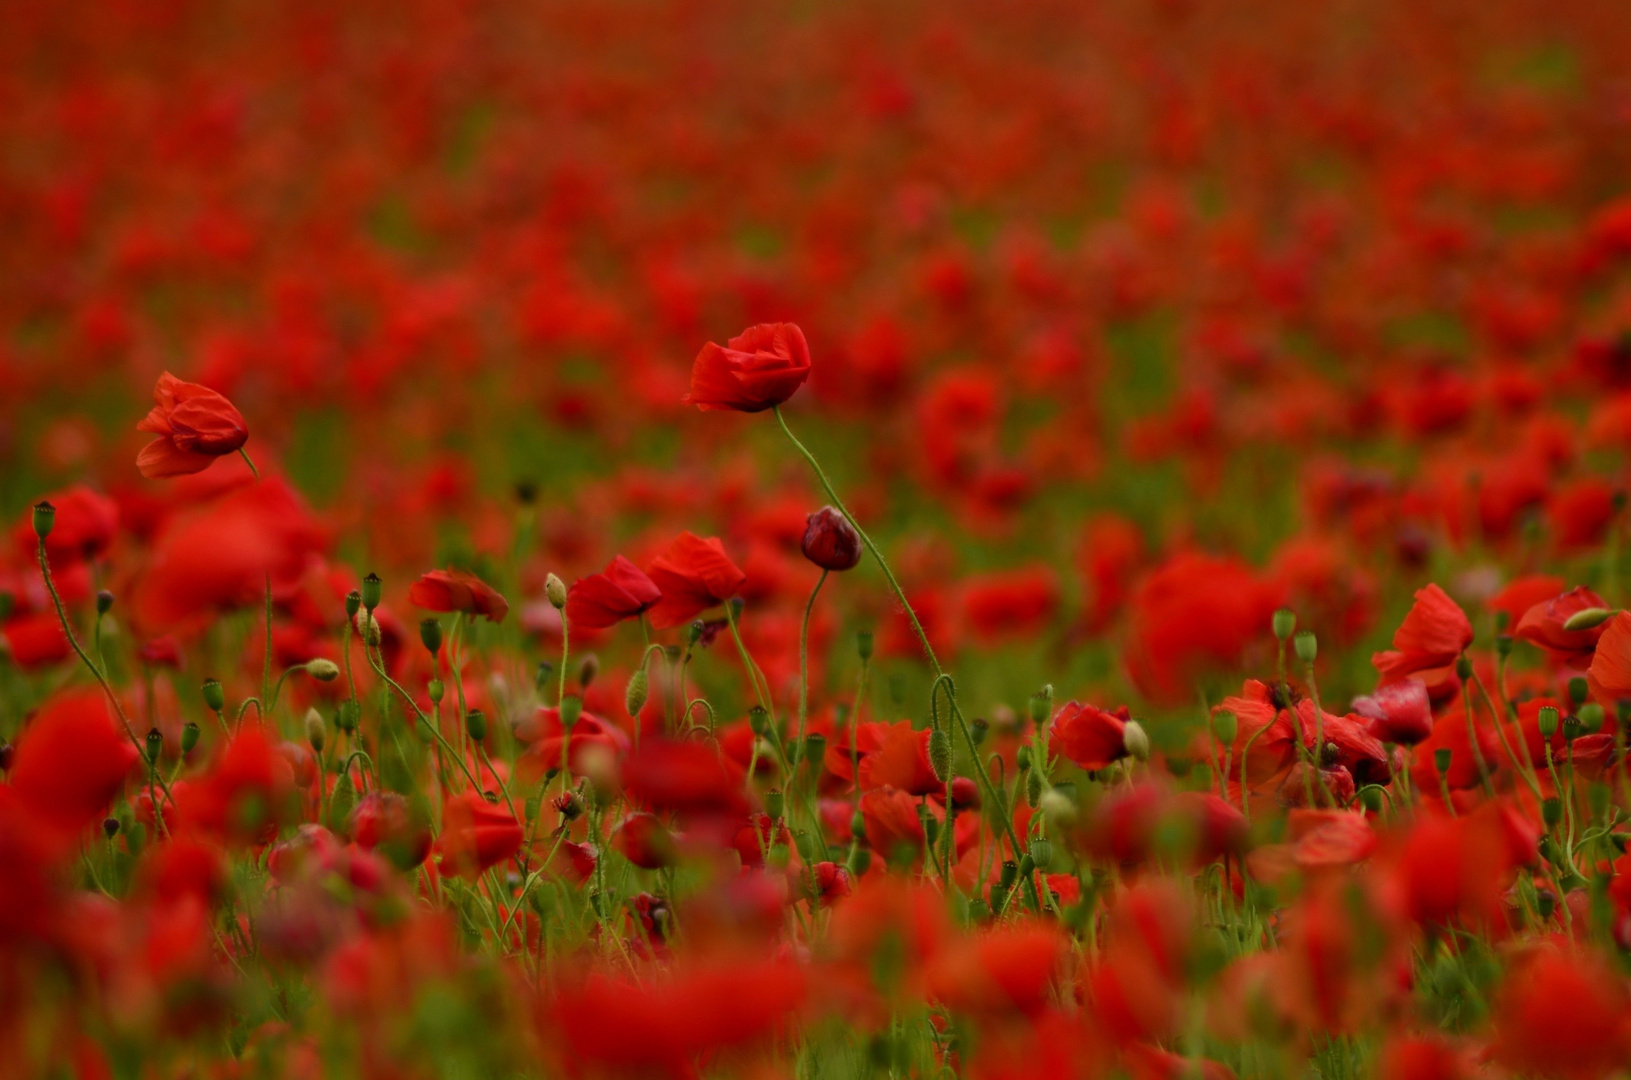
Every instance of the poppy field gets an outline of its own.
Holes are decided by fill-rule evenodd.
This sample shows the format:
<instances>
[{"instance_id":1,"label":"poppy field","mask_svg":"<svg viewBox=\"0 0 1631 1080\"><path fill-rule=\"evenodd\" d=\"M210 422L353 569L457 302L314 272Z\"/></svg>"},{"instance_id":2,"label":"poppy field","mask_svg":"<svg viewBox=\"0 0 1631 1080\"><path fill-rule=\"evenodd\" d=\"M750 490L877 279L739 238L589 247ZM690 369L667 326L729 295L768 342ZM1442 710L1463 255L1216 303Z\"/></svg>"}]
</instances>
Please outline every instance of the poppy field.
<instances>
[{"instance_id":1,"label":"poppy field","mask_svg":"<svg viewBox=\"0 0 1631 1080\"><path fill-rule=\"evenodd\" d=\"M451 1077L1493 1080L1631 1075L1631 527L1631 12L1611 0L1066 0L752 4L739 0L14 1L0 52L0 1079Z\"/></svg>"}]
</instances>

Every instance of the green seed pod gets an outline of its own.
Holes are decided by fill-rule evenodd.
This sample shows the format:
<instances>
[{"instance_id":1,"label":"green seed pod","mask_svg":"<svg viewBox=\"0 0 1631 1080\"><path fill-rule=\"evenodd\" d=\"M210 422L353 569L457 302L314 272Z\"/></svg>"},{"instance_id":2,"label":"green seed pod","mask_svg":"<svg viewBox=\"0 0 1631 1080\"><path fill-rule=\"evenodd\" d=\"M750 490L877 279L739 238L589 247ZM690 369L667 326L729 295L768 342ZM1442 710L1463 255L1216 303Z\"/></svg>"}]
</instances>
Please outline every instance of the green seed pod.
<instances>
[{"instance_id":1,"label":"green seed pod","mask_svg":"<svg viewBox=\"0 0 1631 1080\"><path fill-rule=\"evenodd\" d=\"M378 607L382 599L382 580L377 574L372 572L363 579L360 596L363 607L371 613Z\"/></svg>"},{"instance_id":2,"label":"green seed pod","mask_svg":"<svg viewBox=\"0 0 1631 1080\"><path fill-rule=\"evenodd\" d=\"M50 534L54 526L55 514L55 507L49 501L42 501L34 505L32 515L32 526L37 539L44 541Z\"/></svg>"},{"instance_id":3,"label":"green seed pod","mask_svg":"<svg viewBox=\"0 0 1631 1080\"><path fill-rule=\"evenodd\" d=\"M815 763L815 768L820 769L825 757L826 743L826 737L819 733L813 733L806 736L803 759Z\"/></svg>"},{"instance_id":4,"label":"green seed pod","mask_svg":"<svg viewBox=\"0 0 1631 1080\"><path fill-rule=\"evenodd\" d=\"M189 754L195 748L200 736L200 729L197 723L189 722L184 725L181 740L181 747L183 755Z\"/></svg>"},{"instance_id":5,"label":"green seed pod","mask_svg":"<svg viewBox=\"0 0 1631 1080\"><path fill-rule=\"evenodd\" d=\"M1543 820L1548 828L1555 828L1562 819L1562 804L1556 796L1545 798L1542 803L1542 812Z\"/></svg>"},{"instance_id":6,"label":"green seed pod","mask_svg":"<svg viewBox=\"0 0 1631 1080\"><path fill-rule=\"evenodd\" d=\"M1018 870L1021 877L1028 877L1035 872L1036 864L1032 856L1028 852L1020 858L1018 865Z\"/></svg>"},{"instance_id":7,"label":"green seed pod","mask_svg":"<svg viewBox=\"0 0 1631 1080\"><path fill-rule=\"evenodd\" d=\"M1577 715L1584 734L1593 734L1602 728L1605 718L1605 710L1595 702L1588 702L1579 708Z\"/></svg>"},{"instance_id":8,"label":"green seed pod","mask_svg":"<svg viewBox=\"0 0 1631 1080\"><path fill-rule=\"evenodd\" d=\"M156 766L163 748L163 735L155 726L149 730L145 739L145 746L146 758L150 765Z\"/></svg>"},{"instance_id":9,"label":"green seed pod","mask_svg":"<svg viewBox=\"0 0 1631 1080\"><path fill-rule=\"evenodd\" d=\"M361 606L362 598L362 593L358 590L351 590L346 596L344 601L346 613L348 619L354 619Z\"/></svg>"},{"instance_id":10,"label":"green seed pod","mask_svg":"<svg viewBox=\"0 0 1631 1080\"><path fill-rule=\"evenodd\" d=\"M1458 657L1455 666L1457 676L1463 681L1467 681L1471 679L1473 674L1473 666L1471 660L1464 655Z\"/></svg>"},{"instance_id":11,"label":"green seed pod","mask_svg":"<svg viewBox=\"0 0 1631 1080\"><path fill-rule=\"evenodd\" d=\"M857 650L860 659L864 662L869 661L873 655L874 649L874 633L869 630L858 631L856 636Z\"/></svg>"},{"instance_id":12,"label":"green seed pod","mask_svg":"<svg viewBox=\"0 0 1631 1080\"><path fill-rule=\"evenodd\" d=\"M649 677L646 669L643 665L636 669L627 684L625 694L625 706L628 713L631 717L637 716L644 706L648 698L649 690Z\"/></svg>"},{"instance_id":13,"label":"green seed pod","mask_svg":"<svg viewBox=\"0 0 1631 1080\"><path fill-rule=\"evenodd\" d=\"M970 725L970 735L976 747L982 745L989 732L989 723L984 717L974 718Z\"/></svg>"},{"instance_id":14,"label":"green seed pod","mask_svg":"<svg viewBox=\"0 0 1631 1080\"><path fill-rule=\"evenodd\" d=\"M1017 767L1021 770L1029 770L1031 763L1031 749L1029 744L1022 743L1016 750L1016 761Z\"/></svg>"},{"instance_id":15,"label":"green seed pod","mask_svg":"<svg viewBox=\"0 0 1631 1080\"><path fill-rule=\"evenodd\" d=\"M1029 715L1032 722L1040 726L1050 717L1053 698L1053 688L1051 684L1045 684L1041 689L1031 696L1029 700Z\"/></svg>"},{"instance_id":16,"label":"green seed pod","mask_svg":"<svg viewBox=\"0 0 1631 1080\"><path fill-rule=\"evenodd\" d=\"M1271 624L1272 631L1277 639L1282 642L1291 637L1295 630L1296 622L1296 616L1290 609L1280 608L1273 613Z\"/></svg>"},{"instance_id":17,"label":"green seed pod","mask_svg":"<svg viewBox=\"0 0 1631 1080\"><path fill-rule=\"evenodd\" d=\"M1318 651L1317 639L1313 631L1305 630L1297 633L1293 638L1294 647L1297 657L1305 664L1311 664L1315 661Z\"/></svg>"},{"instance_id":18,"label":"green seed pod","mask_svg":"<svg viewBox=\"0 0 1631 1080\"><path fill-rule=\"evenodd\" d=\"M204 681L201 687L202 696L208 708L218 713L224 709L225 703L224 690L220 682L212 678Z\"/></svg>"},{"instance_id":19,"label":"green seed pod","mask_svg":"<svg viewBox=\"0 0 1631 1080\"><path fill-rule=\"evenodd\" d=\"M1000 871L999 884L1005 889L1011 888L1017 879L1020 869L1019 864L1013 860L1005 860Z\"/></svg>"},{"instance_id":20,"label":"green seed pod","mask_svg":"<svg viewBox=\"0 0 1631 1080\"><path fill-rule=\"evenodd\" d=\"M1540 708L1537 715L1537 727L1543 737L1549 739L1555 735L1560 723L1560 714L1557 708L1550 706Z\"/></svg>"},{"instance_id":21,"label":"green seed pod","mask_svg":"<svg viewBox=\"0 0 1631 1080\"><path fill-rule=\"evenodd\" d=\"M928 744L928 755L930 764L937 779L944 783L949 782L953 775L953 748L949 733L943 728L937 728L930 733Z\"/></svg>"},{"instance_id":22,"label":"green seed pod","mask_svg":"<svg viewBox=\"0 0 1631 1080\"><path fill-rule=\"evenodd\" d=\"M765 805L767 815L774 821L782 818L784 810L784 795L780 790L772 789L765 793Z\"/></svg>"},{"instance_id":23,"label":"green seed pod","mask_svg":"<svg viewBox=\"0 0 1631 1080\"><path fill-rule=\"evenodd\" d=\"M1053 844L1045 837L1035 837L1029 845L1029 853L1035 865L1045 871L1051 866L1054 854Z\"/></svg>"},{"instance_id":24,"label":"green seed pod","mask_svg":"<svg viewBox=\"0 0 1631 1080\"><path fill-rule=\"evenodd\" d=\"M429 653L433 656L437 655L441 649L443 638L442 628L439 620L433 617L429 617L422 620L420 626L420 634L421 642Z\"/></svg>"},{"instance_id":25,"label":"green seed pod","mask_svg":"<svg viewBox=\"0 0 1631 1080\"><path fill-rule=\"evenodd\" d=\"M427 685L427 693L433 704L438 704L444 699L445 693L445 686L442 680L438 679L430 679Z\"/></svg>"},{"instance_id":26,"label":"green seed pod","mask_svg":"<svg viewBox=\"0 0 1631 1080\"><path fill-rule=\"evenodd\" d=\"M1568 693L1571 704L1577 708L1587 700L1589 689L1587 681L1583 676L1575 676L1570 679L1568 685Z\"/></svg>"},{"instance_id":27,"label":"green seed pod","mask_svg":"<svg viewBox=\"0 0 1631 1080\"><path fill-rule=\"evenodd\" d=\"M1367 812L1374 814L1380 813L1382 806L1382 794L1380 789L1372 784L1363 788L1359 793L1361 802Z\"/></svg>"},{"instance_id":28,"label":"green seed pod","mask_svg":"<svg viewBox=\"0 0 1631 1080\"><path fill-rule=\"evenodd\" d=\"M750 728L757 736L764 737L769 730L770 722L770 716L768 710L761 705L756 704L749 709L749 720Z\"/></svg>"},{"instance_id":29,"label":"green seed pod","mask_svg":"<svg viewBox=\"0 0 1631 1080\"><path fill-rule=\"evenodd\" d=\"M480 743L484 741L487 733L487 722L484 713L479 709L472 709L466 714L465 721L466 728L470 736L475 742Z\"/></svg>"},{"instance_id":30,"label":"green seed pod","mask_svg":"<svg viewBox=\"0 0 1631 1080\"><path fill-rule=\"evenodd\" d=\"M1212 714L1213 729L1217 739L1222 745L1232 745L1238 733L1238 719L1235 713L1226 709L1220 709Z\"/></svg>"},{"instance_id":31,"label":"green seed pod","mask_svg":"<svg viewBox=\"0 0 1631 1080\"><path fill-rule=\"evenodd\" d=\"M1441 748L1434 751L1434 761L1436 769L1440 776L1446 775L1450 769L1452 761L1452 750L1448 748Z\"/></svg>"},{"instance_id":32,"label":"green seed pod","mask_svg":"<svg viewBox=\"0 0 1631 1080\"><path fill-rule=\"evenodd\" d=\"M582 712L583 704L581 698L575 695L569 695L561 701L559 708L559 717L563 727L569 732L574 728Z\"/></svg>"},{"instance_id":33,"label":"green seed pod","mask_svg":"<svg viewBox=\"0 0 1631 1080\"><path fill-rule=\"evenodd\" d=\"M1512 635L1507 633L1501 633L1496 636L1495 642L1497 654L1500 658L1504 659L1510 656L1514 646L1514 639Z\"/></svg>"},{"instance_id":34,"label":"green seed pod","mask_svg":"<svg viewBox=\"0 0 1631 1080\"><path fill-rule=\"evenodd\" d=\"M976 898L970 901L968 908L968 914L971 922L978 924L988 923L992 917L992 909L984 899Z\"/></svg>"}]
</instances>

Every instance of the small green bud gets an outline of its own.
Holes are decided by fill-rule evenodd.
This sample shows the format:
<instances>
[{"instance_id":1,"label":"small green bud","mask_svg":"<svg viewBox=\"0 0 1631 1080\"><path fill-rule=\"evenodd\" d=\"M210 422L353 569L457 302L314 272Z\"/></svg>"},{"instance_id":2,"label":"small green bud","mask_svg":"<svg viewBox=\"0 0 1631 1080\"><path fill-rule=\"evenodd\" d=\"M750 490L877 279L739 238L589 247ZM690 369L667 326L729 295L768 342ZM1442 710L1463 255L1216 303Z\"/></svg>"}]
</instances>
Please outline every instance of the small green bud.
<instances>
[{"instance_id":1,"label":"small green bud","mask_svg":"<svg viewBox=\"0 0 1631 1080\"><path fill-rule=\"evenodd\" d=\"M487 733L487 723L485 715L480 709L472 709L467 712L465 719L465 727L474 742L480 743L484 741Z\"/></svg>"},{"instance_id":2,"label":"small green bud","mask_svg":"<svg viewBox=\"0 0 1631 1080\"><path fill-rule=\"evenodd\" d=\"M627 683L625 695L625 709L631 717L637 716L646 703L649 693L649 678L646 668L642 665L633 674Z\"/></svg>"},{"instance_id":3,"label":"small green bud","mask_svg":"<svg viewBox=\"0 0 1631 1080\"><path fill-rule=\"evenodd\" d=\"M1029 703L1029 715L1032 722L1040 726L1046 722L1051 714L1051 707L1053 699L1053 688L1051 684L1045 684L1041 689L1031 696Z\"/></svg>"},{"instance_id":4,"label":"small green bud","mask_svg":"<svg viewBox=\"0 0 1631 1080\"><path fill-rule=\"evenodd\" d=\"M1569 617L1563 624L1563 630L1571 632L1589 630L1601 625L1617 614L1616 610L1603 607L1593 607L1580 610Z\"/></svg>"},{"instance_id":5,"label":"small green bud","mask_svg":"<svg viewBox=\"0 0 1631 1080\"><path fill-rule=\"evenodd\" d=\"M322 682L332 682L340 676L340 667L332 661L325 658L316 658L306 663L305 668L306 673L315 680Z\"/></svg>"},{"instance_id":6,"label":"small green bud","mask_svg":"<svg viewBox=\"0 0 1631 1080\"><path fill-rule=\"evenodd\" d=\"M567 602L567 588L561 579L554 573L549 573L546 578L545 587L545 594L550 604L558 610L564 609Z\"/></svg>"},{"instance_id":7,"label":"small green bud","mask_svg":"<svg viewBox=\"0 0 1631 1080\"><path fill-rule=\"evenodd\" d=\"M949 782L953 775L953 748L949 733L943 728L936 728L930 734L928 742L928 754L930 763L936 777L943 783Z\"/></svg>"},{"instance_id":8,"label":"small green bud","mask_svg":"<svg viewBox=\"0 0 1631 1080\"><path fill-rule=\"evenodd\" d=\"M196 746L200 736L200 729L198 724L190 721L184 725L181 738L181 749L184 756L190 753Z\"/></svg>"},{"instance_id":9,"label":"small green bud","mask_svg":"<svg viewBox=\"0 0 1631 1080\"><path fill-rule=\"evenodd\" d=\"M1557 708L1550 706L1540 708L1537 715L1537 727L1543 737L1549 739L1555 735L1560 723L1560 714Z\"/></svg>"},{"instance_id":10,"label":"small green bud","mask_svg":"<svg viewBox=\"0 0 1631 1080\"><path fill-rule=\"evenodd\" d=\"M1314 633L1308 630L1296 632L1293 642L1297 657L1305 664L1313 664L1316 658L1318 650L1317 639Z\"/></svg>"},{"instance_id":11,"label":"small green bud","mask_svg":"<svg viewBox=\"0 0 1631 1080\"><path fill-rule=\"evenodd\" d=\"M433 657L439 653L442 645L443 637L442 627L438 619L431 617L422 620L420 626L420 636L422 644Z\"/></svg>"},{"instance_id":12,"label":"small green bud","mask_svg":"<svg viewBox=\"0 0 1631 1080\"><path fill-rule=\"evenodd\" d=\"M1470 680L1473 674L1473 666L1471 660L1464 654L1457 658L1455 669L1458 678L1464 681Z\"/></svg>"},{"instance_id":13,"label":"small green bud","mask_svg":"<svg viewBox=\"0 0 1631 1080\"><path fill-rule=\"evenodd\" d=\"M427 685L427 692L433 704L438 704L443 700L445 693L445 687L443 681L439 679L430 679Z\"/></svg>"},{"instance_id":14,"label":"small green bud","mask_svg":"<svg viewBox=\"0 0 1631 1080\"><path fill-rule=\"evenodd\" d=\"M856 637L857 651L860 659L865 662L870 660L874 652L874 633L870 630L858 631Z\"/></svg>"},{"instance_id":15,"label":"small green bud","mask_svg":"<svg viewBox=\"0 0 1631 1080\"><path fill-rule=\"evenodd\" d=\"M1124 727L1123 736L1124 748L1131 757L1140 762L1147 762L1150 754L1150 743L1147 733L1141 724L1136 720L1129 720Z\"/></svg>"},{"instance_id":16,"label":"small green bud","mask_svg":"<svg viewBox=\"0 0 1631 1080\"><path fill-rule=\"evenodd\" d=\"M1514 639L1512 635L1507 633L1501 633L1496 636L1495 642L1497 654L1500 658L1504 659L1510 656L1514 646Z\"/></svg>"},{"instance_id":17,"label":"small green bud","mask_svg":"<svg viewBox=\"0 0 1631 1080\"><path fill-rule=\"evenodd\" d=\"M145 749L147 759L150 765L157 765L163 746L163 737L158 728L154 727L148 731L145 740Z\"/></svg>"},{"instance_id":18,"label":"small green bud","mask_svg":"<svg viewBox=\"0 0 1631 1080\"><path fill-rule=\"evenodd\" d=\"M1587 700L1589 690L1587 680L1582 676L1575 676L1568 681L1568 693L1571 704L1577 708Z\"/></svg>"},{"instance_id":19,"label":"small green bud","mask_svg":"<svg viewBox=\"0 0 1631 1080\"><path fill-rule=\"evenodd\" d=\"M314 708L308 708L304 718L305 731L308 742L317 753L322 754L326 739L326 728L321 714Z\"/></svg>"},{"instance_id":20,"label":"small green bud","mask_svg":"<svg viewBox=\"0 0 1631 1080\"><path fill-rule=\"evenodd\" d=\"M1434 751L1434 760L1435 766L1440 776L1446 775L1450 769L1452 761L1452 750L1448 748L1441 748Z\"/></svg>"},{"instance_id":21,"label":"small green bud","mask_svg":"<svg viewBox=\"0 0 1631 1080\"><path fill-rule=\"evenodd\" d=\"M1212 719L1214 732L1219 742L1224 745L1232 745L1238 735L1238 718L1232 710L1220 709L1213 713Z\"/></svg>"},{"instance_id":22,"label":"small green bud","mask_svg":"<svg viewBox=\"0 0 1631 1080\"><path fill-rule=\"evenodd\" d=\"M1032 855L1028 852L1021 856L1018 865L1019 874L1023 877L1028 877L1036 870L1036 864Z\"/></svg>"},{"instance_id":23,"label":"small green bud","mask_svg":"<svg viewBox=\"0 0 1631 1080\"><path fill-rule=\"evenodd\" d=\"M561 701L559 708L559 716L564 729L570 732L576 724L582 712L583 704L581 698L575 695L569 695Z\"/></svg>"},{"instance_id":24,"label":"small green bud","mask_svg":"<svg viewBox=\"0 0 1631 1080\"><path fill-rule=\"evenodd\" d=\"M706 624L701 620L695 620L688 626L687 637L687 643L688 647L695 647L702 637L706 630Z\"/></svg>"},{"instance_id":25,"label":"small green bud","mask_svg":"<svg viewBox=\"0 0 1631 1080\"><path fill-rule=\"evenodd\" d=\"M968 908L968 914L972 923L983 924L989 922L992 916L991 906L983 899L977 897L970 901Z\"/></svg>"},{"instance_id":26,"label":"small green bud","mask_svg":"<svg viewBox=\"0 0 1631 1080\"><path fill-rule=\"evenodd\" d=\"M1368 785L1360 790L1360 800L1366 811L1373 814L1380 813L1382 806L1382 796L1381 789L1374 785Z\"/></svg>"},{"instance_id":27,"label":"small green bud","mask_svg":"<svg viewBox=\"0 0 1631 1080\"><path fill-rule=\"evenodd\" d=\"M784 810L784 795L780 790L772 789L766 792L765 799L766 814L774 821L782 818Z\"/></svg>"},{"instance_id":28,"label":"small green bud","mask_svg":"<svg viewBox=\"0 0 1631 1080\"><path fill-rule=\"evenodd\" d=\"M825 736L819 733L812 733L806 736L803 759L814 763L818 771L821 767L824 760L827 741Z\"/></svg>"},{"instance_id":29,"label":"small green bud","mask_svg":"<svg viewBox=\"0 0 1631 1080\"><path fill-rule=\"evenodd\" d=\"M33 506L32 520L33 530L37 538L42 541L48 537L54 527L55 509L49 501L41 501Z\"/></svg>"},{"instance_id":30,"label":"small green bud","mask_svg":"<svg viewBox=\"0 0 1631 1080\"><path fill-rule=\"evenodd\" d=\"M865 828L865 819L863 813L858 810L852 816L850 824L852 837L859 841L865 841L866 837Z\"/></svg>"},{"instance_id":31,"label":"small green bud","mask_svg":"<svg viewBox=\"0 0 1631 1080\"><path fill-rule=\"evenodd\" d=\"M96 593L96 611L99 616L105 615L111 610L114 605L115 599L114 595L110 590L102 589Z\"/></svg>"},{"instance_id":32,"label":"small green bud","mask_svg":"<svg viewBox=\"0 0 1631 1080\"><path fill-rule=\"evenodd\" d=\"M356 729L360 716L360 705L357 701L348 699L340 704L336 717L337 727L343 732L350 733Z\"/></svg>"},{"instance_id":33,"label":"small green bud","mask_svg":"<svg viewBox=\"0 0 1631 1080\"><path fill-rule=\"evenodd\" d=\"M1017 768L1022 771L1030 769L1031 763L1031 746L1027 743L1021 743L1016 750L1016 760Z\"/></svg>"},{"instance_id":34,"label":"small green bud","mask_svg":"<svg viewBox=\"0 0 1631 1080\"><path fill-rule=\"evenodd\" d=\"M208 708L215 712L219 713L223 711L225 704L224 689L218 680L211 678L204 681L201 686L202 696Z\"/></svg>"},{"instance_id":35,"label":"small green bud","mask_svg":"<svg viewBox=\"0 0 1631 1080\"><path fill-rule=\"evenodd\" d=\"M371 613L380 605L382 598L382 581L377 574L372 572L363 579L360 595L363 607Z\"/></svg>"},{"instance_id":36,"label":"small green bud","mask_svg":"<svg viewBox=\"0 0 1631 1080\"><path fill-rule=\"evenodd\" d=\"M1276 638L1282 642L1291 637L1295 630L1296 618L1294 612L1287 608L1280 608L1273 613L1271 624L1272 630Z\"/></svg>"},{"instance_id":37,"label":"small green bud","mask_svg":"<svg viewBox=\"0 0 1631 1080\"><path fill-rule=\"evenodd\" d=\"M1595 733L1602 728L1605 718L1604 708L1595 702L1587 702L1578 709L1577 716L1585 734Z\"/></svg>"}]
</instances>

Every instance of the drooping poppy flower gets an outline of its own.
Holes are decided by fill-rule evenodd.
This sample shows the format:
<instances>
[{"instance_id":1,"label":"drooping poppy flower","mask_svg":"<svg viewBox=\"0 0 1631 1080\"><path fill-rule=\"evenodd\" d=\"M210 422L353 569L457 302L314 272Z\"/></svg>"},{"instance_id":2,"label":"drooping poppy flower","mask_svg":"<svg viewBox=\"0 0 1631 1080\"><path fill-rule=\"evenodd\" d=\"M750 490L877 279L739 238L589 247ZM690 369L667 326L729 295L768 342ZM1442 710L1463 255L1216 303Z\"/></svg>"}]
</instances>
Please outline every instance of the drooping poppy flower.
<instances>
[{"instance_id":1,"label":"drooping poppy flower","mask_svg":"<svg viewBox=\"0 0 1631 1080\"><path fill-rule=\"evenodd\" d=\"M723 347L709 341L694 361L689 392L681 400L702 410L764 411L789 399L807 379L811 367L807 343L800 327L789 322L751 326Z\"/></svg>"},{"instance_id":2,"label":"drooping poppy flower","mask_svg":"<svg viewBox=\"0 0 1631 1080\"><path fill-rule=\"evenodd\" d=\"M142 475L150 479L159 479L201 472L219 457L237 452L248 440L247 424L241 414L223 395L202 385L185 382L165 371L160 377L154 391L155 406L137 426L138 430L159 435L139 453L137 463Z\"/></svg>"},{"instance_id":3,"label":"drooping poppy flower","mask_svg":"<svg viewBox=\"0 0 1631 1080\"><path fill-rule=\"evenodd\" d=\"M1580 586L1531 607L1520 619L1513 631L1514 636L1543 649L1554 662L1561 665L1580 666L1589 663L1599 640L1607 628L1608 619L1588 629L1567 630L1564 625L1571 617L1583 611L1595 608L1606 610L1609 606L1603 598L1585 586Z\"/></svg>"},{"instance_id":4,"label":"drooping poppy flower","mask_svg":"<svg viewBox=\"0 0 1631 1080\"><path fill-rule=\"evenodd\" d=\"M19 738L9 776L11 786L22 801L42 821L66 832L76 832L100 817L141 756L125 732L121 731L102 693L92 688L64 692L45 703Z\"/></svg>"},{"instance_id":5,"label":"drooping poppy flower","mask_svg":"<svg viewBox=\"0 0 1631 1080\"><path fill-rule=\"evenodd\" d=\"M46 542L47 554L56 570L73 561L93 559L104 553L113 541L119 525L119 507L114 501L82 485L77 485L68 489L50 494L42 501L50 503L54 511L53 525ZM14 546L23 557L31 561L36 557L38 544L30 510L14 529Z\"/></svg>"},{"instance_id":6,"label":"drooping poppy flower","mask_svg":"<svg viewBox=\"0 0 1631 1080\"><path fill-rule=\"evenodd\" d=\"M1429 737L1433 726L1431 703L1425 685L1417 678L1406 679L1379 687L1373 694L1355 697L1351 705L1353 713L1369 720L1369 733L1384 743L1414 745Z\"/></svg>"},{"instance_id":7,"label":"drooping poppy flower","mask_svg":"<svg viewBox=\"0 0 1631 1080\"><path fill-rule=\"evenodd\" d=\"M523 827L502 804L490 803L481 793L467 790L448 798L444 808L442 832L437 844L444 872L471 879L478 877L489 868L510 858L520 849L525 837Z\"/></svg>"},{"instance_id":8,"label":"drooping poppy flower","mask_svg":"<svg viewBox=\"0 0 1631 1080\"><path fill-rule=\"evenodd\" d=\"M409 589L409 601L421 609L440 612L460 612L483 616L493 623L503 622L508 612L508 604L502 595L474 575L459 570L434 570L423 574Z\"/></svg>"},{"instance_id":9,"label":"drooping poppy flower","mask_svg":"<svg viewBox=\"0 0 1631 1080\"><path fill-rule=\"evenodd\" d=\"M1381 674L1383 683L1395 682L1411 674L1434 672L1451 667L1473 639L1474 631L1465 613L1436 583L1415 592L1415 602L1393 638L1393 650L1375 653L1371 661ZM1424 677L1423 682L1431 685L1439 680Z\"/></svg>"},{"instance_id":10,"label":"drooping poppy flower","mask_svg":"<svg viewBox=\"0 0 1631 1080\"><path fill-rule=\"evenodd\" d=\"M1049 752L1066 758L1086 770L1100 770L1125 757L1128 753L1124 740L1128 717L1072 701L1061 708L1053 717L1049 737Z\"/></svg>"},{"instance_id":11,"label":"drooping poppy flower","mask_svg":"<svg viewBox=\"0 0 1631 1080\"><path fill-rule=\"evenodd\" d=\"M647 574L661 592L661 598L649 611L652 626L661 629L683 624L702 612L733 597L747 580L746 575L726 554L722 542L716 538L701 538L686 530L647 567Z\"/></svg>"},{"instance_id":12,"label":"drooping poppy flower","mask_svg":"<svg viewBox=\"0 0 1631 1080\"><path fill-rule=\"evenodd\" d=\"M617 555L601 573L590 575L575 582L569 591L565 612L571 626L592 629L608 628L626 619L636 618L656 605L662 596L661 590L648 576L625 557Z\"/></svg>"},{"instance_id":13,"label":"drooping poppy flower","mask_svg":"<svg viewBox=\"0 0 1631 1080\"><path fill-rule=\"evenodd\" d=\"M801 543L801 550L805 558L816 565L830 571L844 571L854 568L860 561L862 549L859 533L846 517L829 505L809 515Z\"/></svg>"}]
</instances>

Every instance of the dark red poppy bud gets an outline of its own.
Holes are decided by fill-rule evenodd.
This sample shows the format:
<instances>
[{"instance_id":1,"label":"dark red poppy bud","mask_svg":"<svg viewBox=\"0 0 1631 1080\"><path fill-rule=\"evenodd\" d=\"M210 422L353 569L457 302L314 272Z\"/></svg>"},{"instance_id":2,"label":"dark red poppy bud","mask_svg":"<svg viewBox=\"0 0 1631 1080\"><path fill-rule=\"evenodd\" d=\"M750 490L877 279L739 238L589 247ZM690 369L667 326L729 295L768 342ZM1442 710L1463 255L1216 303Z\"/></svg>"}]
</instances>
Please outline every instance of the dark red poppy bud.
<instances>
[{"instance_id":1,"label":"dark red poppy bud","mask_svg":"<svg viewBox=\"0 0 1631 1080\"><path fill-rule=\"evenodd\" d=\"M115 599L114 595L111 591L104 589L98 591L96 595L96 608L98 615L105 615L110 611L114 604Z\"/></svg>"},{"instance_id":2,"label":"dark red poppy bud","mask_svg":"<svg viewBox=\"0 0 1631 1080\"><path fill-rule=\"evenodd\" d=\"M802 552L809 561L829 571L845 571L857 566L861 556L861 541L857 531L847 519L830 505L808 515L806 529L802 543Z\"/></svg>"}]
</instances>

